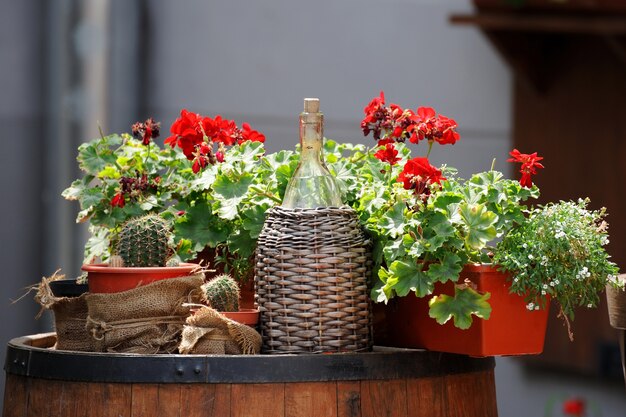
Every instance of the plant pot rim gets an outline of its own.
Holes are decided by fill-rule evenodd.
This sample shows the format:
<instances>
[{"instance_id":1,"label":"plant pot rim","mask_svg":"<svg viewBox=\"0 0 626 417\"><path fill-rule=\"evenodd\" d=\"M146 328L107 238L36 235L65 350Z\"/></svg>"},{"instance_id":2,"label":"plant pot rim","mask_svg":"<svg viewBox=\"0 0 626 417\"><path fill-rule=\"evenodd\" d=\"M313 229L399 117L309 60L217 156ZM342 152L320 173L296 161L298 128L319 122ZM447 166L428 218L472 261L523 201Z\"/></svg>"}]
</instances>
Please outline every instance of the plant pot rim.
<instances>
[{"instance_id":1,"label":"plant pot rim","mask_svg":"<svg viewBox=\"0 0 626 417\"><path fill-rule=\"evenodd\" d=\"M181 271L179 270L191 271L200 266L199 264L191 263L181 263L177 266L155 267L111 267L105 263L100 263L96 264L84 264L81 268L81 270L88 272L120 273L129 274L141 274L158 272Z\"/></svg>"},{"instance_id":2,"label":"plant pot rim","mask_svg":"<svg viewBox=\"0 0 626 417\"><path fill-rule=\"evenodd\" d=\"M489 263L469 263L464 265L463 272L481 272L479 273L489 272L506 273L499 270L499 266L497 264Z\"/></svg>"},{"instance_id":3,"label":"plant pot rim","mask_svg":"<svg viewBox=\"0 0 626 417\"><path fill-rule=\"evenodd\" d=\"M220 312L223 316L238 322L242 324L251 325L255 325L258 323L259 315L259 309L243 308L236 312Z\"/></svg>"}]
</instances>

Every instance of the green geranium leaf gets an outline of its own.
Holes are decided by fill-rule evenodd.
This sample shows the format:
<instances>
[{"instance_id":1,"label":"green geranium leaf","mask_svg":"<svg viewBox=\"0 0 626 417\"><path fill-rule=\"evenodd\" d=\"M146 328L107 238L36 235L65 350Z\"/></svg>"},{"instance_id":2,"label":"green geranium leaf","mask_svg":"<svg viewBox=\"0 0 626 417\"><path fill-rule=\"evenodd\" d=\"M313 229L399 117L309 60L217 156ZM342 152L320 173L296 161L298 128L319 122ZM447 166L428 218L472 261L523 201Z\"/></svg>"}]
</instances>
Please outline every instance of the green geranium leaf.
<instances>
[{"instance_id":1,"label":"green geranium leaf","mask_svg":"<svg viewBox=\"0 0 626 417\"><path fill-rule=\"evenodd\" d=\"M453 236L456 231L444 214L437 212L431 216L427 226L424 231L424 236L426 240L426 249L430 252L434 252L441 247L447 241L449 237Z\"/></svg>"},{"instance_id":2,"label":"green geranium leaf","mask_svg":"<svg viewBox=\"0 0 626 417\"><path fill-rule=\"evenodd\" d=\"M139 206L141 207L141 209L145 211L149 211L156 207L158 207L159 204L157 199L155 195L150 195L141 202Z\"/></svg>"},{"instance_id":3,"label":"green geranium leaf","mask_svg":"<svg viewBox=\"0 0 626 417\"><path fill-rule=\"evenodd\" d=\"M102 191L98 188L86 188L82 194L79 199L80 205L83 210L99 204L105 197Z\"/></svg>"},{"instance_id":4,"label":"green geranium leaf","mask_svg":"<svg viewBox=\"0 0 626 417\"><path fill-rule=\"evenodd\" d=\"M455 254L447 253L441 263L430 264L427 273L432 281L438 281L444 283L448 281L448 280L457 281L458 278L463 266L461 258Z\"/></svg>"},{"instance_id":5,"label":"green geranium leaf","mask_svg":"<svg viewBox=\"0 0 626 417\"><path fill-rule=\"evenodd\" d=\"M218 212L219 216L226 220L232 220L238 215L238 205L246 195L248 188L253 183L253 175L245 173L240 176L232 179L228 176L224 175L219 175L216 179L213 185L213 189L220 204Z\"/></svg>"},{"instance_id":6,"label":"green geranium leaf","mask_svg":"<svg viewBox=\"0 0 626 417\"><path fill-rule=\"evenodd\" d=\"M444 192L437 195L433 202L434 207L450 212L449 206L452 204L456 204L462 202L462 197L457 194L450 192Z\"/></svg>"},{"instance_id":7,"label":"green geranium leaf","mask_svg":"<svg viewBox=\"0 0 626 417\"><path fill-rule=\"evenodd\" d=\"M406 249L405 249L403 244L402 239L394 239L387 242L383 249L384 258L387 263L390 264L398 258L404 257L406 253Z\"/></svg>"},{"instance_id":8,"label":"green geranium leaf","mask_svg":"<svg viewBox=\"0 0 626 417\"><path fill-rule=\"evenodd\" d=\"M433 283L425 272L421 271L416 264L403 261L394 261L389 268L390 275L386 284L394 289L397 295L402 297L408 295L410 291L414 291L418 297L422 297L432 293L433 289Z\"/></svg>"},{"instance_id":9,"label":"green geranium leaf","mask_svg":"<svg viewBox=\"0 0 626 417\"><path fill-rule=\"evenodd\" d=\"M481 249L485 246L487 242L495 238L497 234L496 228L494 226L498 219L496 214L487 210L483 204L472 205L465 203L460 205L460 215L467 227L467 235L465 239L466 244L471 248L476 250Z\"/></svg>"},{"instance_id":10,"label":"green geranium leaf","mask_svg":"<svg viewBox=\"0 0 626 417\"><path fill-rule=\"evenodd\" d=\"M190 189L194 191L200 191L209 190L215 180L217 173L217 166L213 165L208 165L202 172L198 177L191 182Z\"/></svg>"},{"instance_id":11,"label":"green geranium leaf","mask_svg":"<svg viewBox=\"0 0 626 417\"><path fill-rule=\"evenodd\" d=\"M397 202L391 209L387 211L381 219L379 223L379 227L387 233L390 237L395 238L403 234L405 223L404 211L406 207L405 202Z\"/></svg>"},{"instance_id":12,"label":"green geranium leaf","mask_svg":"<svg viewBox=\"0 0 626 417\"><path fill-rule=\"evenodd\" d=\"M259 204L249 207L241 213L243 218L242 226L245 230L249 232L249 237L252 239L257 239L263 227L265 221L266 215L266 211L270 208L270 204Z\"/></svg>"},{"instance_id":13,"label":"green geranium leaf","mask_svg":"<svg viewBox=\"0 0 626 417\"><path fill-rule=\"evenodd\" d=\"M121 145L122 139L117 135L111 135L101 139L97 139L79 146L79 154L77 158L80 168L84 171L90 174L95 175L107 167L107 165L114 165L117 158L111 149L111 147Z\"/></svg>"},{"instance_id":14,"label":"green geranium leaf","mask_svg":"<svg viewBox=\"0 0 626 417\"><path fill-rule=\"evenodd\" d=\"M387 303L393 296L394 291L392 286L393 282L388 286L388 282L390 278L390 274L388 270L382 267L378 270L378 277L379 279L377 283L378 285L372 291L373 297L371 297L377 301L375 302L383 302Z\"/></svg>"},{"instance_id":15,"label":"green geranium leaf","mask_svg":"<svg viewBox=\"0 0 626 417\"><path fill-rule=\"evenodd\" d=\"M250 233L245 230L239 230L229 236L227 242L229 253L233 254L237 254L243 258L248 258L254 251L256 247L256 241L252 239Z\"/></svg>"},{"instance_id":16,"label":"green geranium leaf","mask_svg":"<svg viewBox=\"0 0 626 417\"><path fill-rule=\"evenodd\" d=\"M224 227L223 223L213 215L211 208L208 204L198 204L187 209L185 215L178 221L175 224L174 230L177 237L189 239L194 245L193 250L197 252L201 251L206 246L215 247L220 243L225 242L228 236L228 232Z\"/></svg>"},{"instance_id":17,"label":"green geranium leaf","mask_svg":"<svg viewBox=\"0 0 626 417\"><path fill-rule=\"evenodd\" d=\"M455 287L455 296L453 297L443 294L438 296L434 296L429 302L430 309L429 316L435 319L440 324L444 324L453 318L455 326L461 329L468 329L472 323L472 315L485 319L489 319L491 311L491 307L487 301L490 297L490 292L482 295L470 288L459 289Z\"/></svg>"},{"instance_id":18,"label":"green geranium leaf","mask_svg":"<svg viewBox=\"0 0 626 417\"><path fill-rule=\"evenodd\" d=\"M68 200L78 200L85 191L88 186L89 181L85 181L87 177L73 181L71 185L62 192L63 197ZM94 177L89 177L92 178Z\"/></svg>"},{"instance_id":19,"label":"green geranium leaf","mask_svg":"<svg viewBox=\"0 0 626 417\"><path fill-rule=\"evenodd\" d=\"M97 259L103 262L107 260L110 255L109 250L110 242L108 229L101 227L90 226L89 230L91 235L86 243L84 253L84 263L90 263Z\"/></svg>"}]
</instances>

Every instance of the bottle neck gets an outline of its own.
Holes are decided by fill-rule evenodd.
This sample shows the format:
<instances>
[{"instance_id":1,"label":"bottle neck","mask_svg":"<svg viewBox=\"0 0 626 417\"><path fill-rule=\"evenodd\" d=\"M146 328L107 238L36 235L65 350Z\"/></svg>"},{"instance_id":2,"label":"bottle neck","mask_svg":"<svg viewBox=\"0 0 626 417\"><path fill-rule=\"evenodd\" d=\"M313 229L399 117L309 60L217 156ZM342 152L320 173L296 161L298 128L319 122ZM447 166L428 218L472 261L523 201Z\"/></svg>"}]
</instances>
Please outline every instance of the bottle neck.
<instances>
[{"instance_id":1,"label":"bottle neck","mask_svg":"<svg viewBox=\"0 0 626 417\"><path fill-rule=\"evenodd\" d=\"M314 159L322 162L323 130L323 113L301 113L300 118L300 138L301 154L302 160L307 160Z\"/></svg>"}]
</instances>

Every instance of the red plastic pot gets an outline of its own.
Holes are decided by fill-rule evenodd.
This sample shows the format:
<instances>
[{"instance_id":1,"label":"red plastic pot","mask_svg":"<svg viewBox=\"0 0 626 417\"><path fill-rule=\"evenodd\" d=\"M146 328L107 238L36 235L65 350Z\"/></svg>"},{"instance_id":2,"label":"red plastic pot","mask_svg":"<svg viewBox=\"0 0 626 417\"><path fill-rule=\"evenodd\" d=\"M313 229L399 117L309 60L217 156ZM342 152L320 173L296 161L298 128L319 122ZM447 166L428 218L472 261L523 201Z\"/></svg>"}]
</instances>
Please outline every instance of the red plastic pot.
<instances>
[{"instance_id":1,"label":"red plastic pot","mask_svg":"<svg viewBox=\"0 0 626 417\"><path fill-rule=\"evenodd\" d=\"M259 310L257 309L242 308L237 312L219 312L224 316L239 323L254 327L257 325L259 318Z\"/></svg>"},{"instance_id":2,"label":"red plastic pot","mask_svg":"<svg viewBox=\"0 0 626 417\"><path fill-rule=\"evenodd\" d=\"M548 308L536 311L529 311L523 297L509 293L510 284L507 280L508 275L500 272L490 265L467 265L462 271L460 280L470 279L476 285L478 291L492 293L489 302L492 307L491 316L487 321L474 316L472 326L466 330L455 328L451 320L443 326L428 316L428 297L421 298L410 296L393 298L386 307L380 305L375 309L374 328L376 344L408 348L423 348L435 351L464 354L477 357L511 355L539 354L543 351L548 315ZM443 294L454 295L454 284L449 282L445 284L437 284L433 295Z\"/></svg>"},{"instance_id":3,"label":"red plastic pot","mask_svg":"<svg viewBox=\"0 0 626 417\"><path fill-rule=\"evenodd\" d=\"M88 273L88 280L89 292L94 293L115 293L130 290L142 285L146 285L159 280L188 276L194 269L198 268L198 264L188 263L181 263L180 265L172 267L110 267L106 264L89 264L83 265L81 269Z\"/></svg>"}]
</instances>

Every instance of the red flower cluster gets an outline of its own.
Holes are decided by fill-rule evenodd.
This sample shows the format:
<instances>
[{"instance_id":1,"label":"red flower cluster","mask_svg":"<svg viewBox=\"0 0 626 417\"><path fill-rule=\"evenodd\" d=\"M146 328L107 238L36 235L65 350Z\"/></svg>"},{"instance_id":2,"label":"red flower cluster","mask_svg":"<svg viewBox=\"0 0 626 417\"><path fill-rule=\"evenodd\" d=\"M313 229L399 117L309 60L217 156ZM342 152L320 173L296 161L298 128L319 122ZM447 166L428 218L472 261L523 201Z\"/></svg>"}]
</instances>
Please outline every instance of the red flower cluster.
<instances>
[{"instance_id":1,"label":"red flower cluster","mask_svg":"<svg viewBox=\"0 0 626 417\"><path fill-rule=\"evenodd\" d=\"M585 412L586 405L584 400L579 398L573 398L568 400L563 403L563 413L568 416L579 417L584 416Z\"/></svg>"},{"instance_id":2,"label":"red flower cluster","mask_svg":"<svg viewBox=\"0 0 626 417\"><path fill-rule=\"evenodd\" d=\"M442 144L454 144L460 139L460 135L456 132L457 124L454 120L442 115L437 115L434 109L429 107L420 107L415 112L410 109L403 109L394 103L385 108L385 101L384 92L381 91L380 96L373 99L364 109L365 116L360 125L365 136L372 132L375 140L390 138L397 142L403 142L407 139L416 144L425 139L430 143L435 142Z\"/></svg>"},{"instance_id":3,"label":"red flower cluster","mask_svg":"<svg viewBox=\"0 0 626 417\"><path fill-rule=\"evenodd\" d=\"M393 143L388 143L382 144L382 148L377 151L374 155L376 158L393 166L399 162L402 159L398 157L397 158L398 152L395 148ZM383 142L382 140L379 142Z\"/></svg>"},{"instance_id":4,"label":"red flower cluster","mask_svg":"<svg viewBox=\"0 0 626 417\"><path fill-rule=\"evenodd\" d=\"M533 184L532 182L531 175L535 175L537 173L536 168L545 168L542 164L537 161L543 160L543 157L539 157L536 152L529 154L524 154L520 153L517 149L515 149L509 153L512 158L507 160L507 162L514 162L521 163L520 173L522 174L520 180L520 184L524 187L531 188Z\"/></svg>"},{"instance_id":5,"label":"red flower cluster","mask_svg":"<svg viewBox=\"0 0 626 417\"><path fill-rule=\"evenodd\" d=\"M423 201L431 194L431 186L434 184L439 184L446 179L442 174L440 170L430 164L427 158L423 157L419 157L408 160L398 178L397 181L402 182L405 189L410 190L414 190L415 194Z\"/></svg>"},{"instance_id":6,"label":"red flower cluster","mask_svg":"<svg viewBox=\"0 0 626 417\"><path fill-rule=\"evenodd\" d=\"M261 133L250 128L249 124L244 123L241 129L231 120L224 119L219 115L213 118L193 113L183 108L180 116L171 126L171 136L164 141L172 147L179 146L188 160L193 161L192 169L196 174L209 164L213 164L224 161L225 146L230 146L248 141L265 142L265 136ZM213 150L214 143L218 145L218 151Z\"/></svg>"},{"instance_id":7,"label":"red flower cluster","mask_svg":"<svg viewBox=\"0 0 626 417\"><path fill-rule=\"evenodd\" d=\"M147 146L151 140L159 136L160 132L160 123L156 122L151 118L149 118L144 122L137 122L132 125L132 133L134 137L138 139L142 139L142 143Z\"/></svg>"},{"instance_id":8,"label":"red flower cluster","mask_svg":"<svg viewBox=\"0 0 626 417\"><path fill-rule=\"evenodd\" d=\"M112 199L110 203L112 207L118 207L123 208L125 205L127 196L131 200L135 199L144 192L148 190L155 190L161 179L158 176L153 179L148 178L147 174L141 174L136 171L136 177L121 177L119 181L120 186L120 190Z\"/></svg>"}]
</instances>

